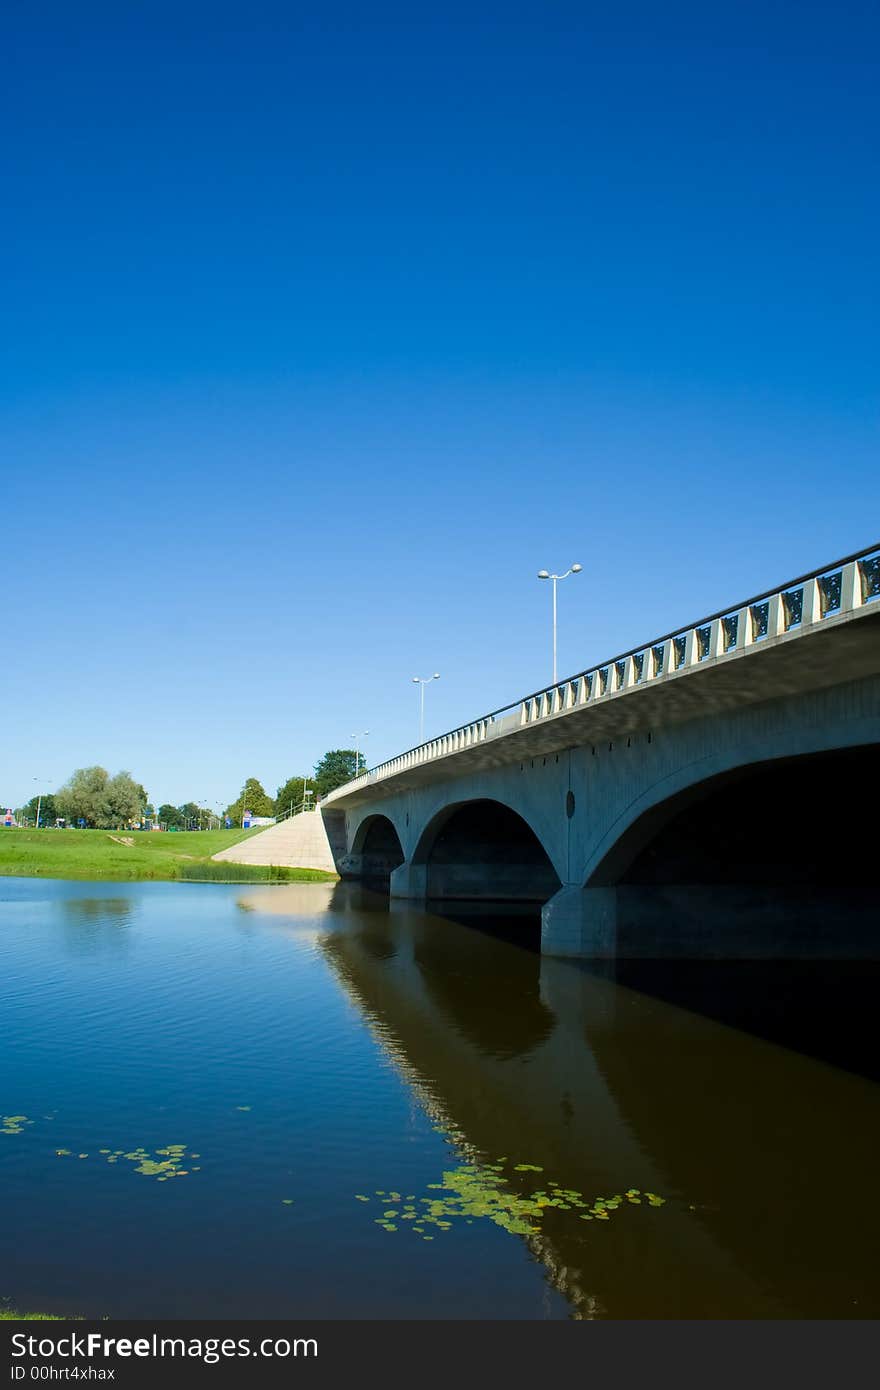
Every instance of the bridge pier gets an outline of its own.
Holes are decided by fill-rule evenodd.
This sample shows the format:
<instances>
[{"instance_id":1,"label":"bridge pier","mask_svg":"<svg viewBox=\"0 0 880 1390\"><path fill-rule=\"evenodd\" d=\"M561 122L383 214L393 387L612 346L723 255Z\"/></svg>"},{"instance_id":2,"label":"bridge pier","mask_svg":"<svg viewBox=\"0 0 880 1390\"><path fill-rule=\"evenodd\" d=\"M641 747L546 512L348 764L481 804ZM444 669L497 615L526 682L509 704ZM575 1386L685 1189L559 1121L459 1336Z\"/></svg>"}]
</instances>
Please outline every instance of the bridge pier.
<instances>
[{"instance_id":1,"label":"bridge pier","mask_svg":"<svg viewBox=\"0 0 880 1390\"><path fill-rule=\"evenodd\" d=\"M427 898L427 873L428 867L426 863L417 863L405 862L392 871L390 878L390 896L394 898L407 899L417 903L424 904Z\"/></svg>"},{"instance_id":2,"label":"bridge pier","mask_svg":"<svg viewBox=\"0 0 880 1390\"><path fill-rule=\"evenodd\" d=\"M615 958L617 952L617 889L613 887L585 888L579 884L565 884L542 908L541 953L551 956L603 959Z\"/></svg>"}]
</instances>

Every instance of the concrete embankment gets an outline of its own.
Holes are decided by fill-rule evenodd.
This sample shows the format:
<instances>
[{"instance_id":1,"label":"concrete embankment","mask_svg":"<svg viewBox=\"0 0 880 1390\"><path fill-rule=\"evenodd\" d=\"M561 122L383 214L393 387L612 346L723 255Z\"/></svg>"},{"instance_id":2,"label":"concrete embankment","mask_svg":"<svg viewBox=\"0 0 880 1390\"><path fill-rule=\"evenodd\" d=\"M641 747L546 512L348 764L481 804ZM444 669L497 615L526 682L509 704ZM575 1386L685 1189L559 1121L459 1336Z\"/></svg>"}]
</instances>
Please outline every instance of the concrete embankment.
<instances>
[{"instance_id":1,"label":"concrete embankment","mask_svg":"<svg viewBox=\"0 0 880 1390\"><path fill-rule=\"evenodd\" d=\"M212 856L213 860L244 864L316 869L332 873L337 871L333 853L321 812L316 810L296 815Z\"/></svg>"}]
</instances>

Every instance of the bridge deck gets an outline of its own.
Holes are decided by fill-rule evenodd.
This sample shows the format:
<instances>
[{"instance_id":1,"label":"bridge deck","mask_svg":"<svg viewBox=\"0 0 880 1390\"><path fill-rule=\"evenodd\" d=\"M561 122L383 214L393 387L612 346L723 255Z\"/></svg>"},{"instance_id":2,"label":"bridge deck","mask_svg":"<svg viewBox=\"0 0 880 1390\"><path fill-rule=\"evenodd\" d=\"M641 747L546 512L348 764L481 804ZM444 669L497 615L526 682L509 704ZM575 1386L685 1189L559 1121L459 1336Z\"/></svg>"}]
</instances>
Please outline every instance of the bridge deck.
<instances>
[{"instance_id":1,"label":"bridge deck","mask_svg":"<svg viewBox=\"0 0 880 1390\"><path fill-rule=\"evenodd\" d=\"M408 788L557 752L570 747L617 739L641 731L866 676L880 671L880 545L631 651L391 759L324 797L321 806L341 811Z\"/></svg>"}]
</instances>

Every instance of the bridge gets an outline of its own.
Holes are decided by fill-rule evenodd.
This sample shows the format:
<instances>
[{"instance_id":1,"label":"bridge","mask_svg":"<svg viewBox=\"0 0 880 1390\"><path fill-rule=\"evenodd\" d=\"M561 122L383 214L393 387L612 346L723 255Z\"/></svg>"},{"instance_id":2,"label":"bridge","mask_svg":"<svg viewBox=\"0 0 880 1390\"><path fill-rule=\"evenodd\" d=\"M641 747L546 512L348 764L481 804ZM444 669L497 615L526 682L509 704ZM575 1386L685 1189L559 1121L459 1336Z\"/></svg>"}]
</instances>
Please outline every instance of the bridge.
<instances>
[{"instance_id":1,"label":"bridge","mask_svg":"<svg viewBox=\"0 0 880 1390\"><path fill-rule=\"evenodd\" d=\"M689 624L424 743L366 772L323 798L318 808L341 875L388 886L392 898L419 903L503 902L541 906L541 950L548 955L605 958L620 956L876 956L880 940L873 869L880 745L880 543Z\"/></svg>"}]
</instances>

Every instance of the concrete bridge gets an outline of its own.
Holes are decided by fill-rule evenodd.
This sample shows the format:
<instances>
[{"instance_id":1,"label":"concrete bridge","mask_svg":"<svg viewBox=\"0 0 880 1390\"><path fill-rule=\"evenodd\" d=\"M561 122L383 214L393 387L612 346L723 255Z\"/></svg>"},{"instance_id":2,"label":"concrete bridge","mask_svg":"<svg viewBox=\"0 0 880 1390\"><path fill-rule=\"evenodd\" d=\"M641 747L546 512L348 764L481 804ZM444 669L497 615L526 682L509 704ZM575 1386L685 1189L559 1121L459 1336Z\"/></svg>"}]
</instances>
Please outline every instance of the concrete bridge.
<instances>
[{"instance_id":1,"label":"concrete bridge","mask_svg":"<svg viewBox=\"0 0 880 1390\"><path fill-rule=\"evenodd\" d=\"M541 905L543 952L562 956L875 956L880 948L873 863L880 758L880 544L656 639L401 754L327 795L319 806L342 876L389 883L391 896L417 902L490 900Z\"/></svg>"}]
</instances>

